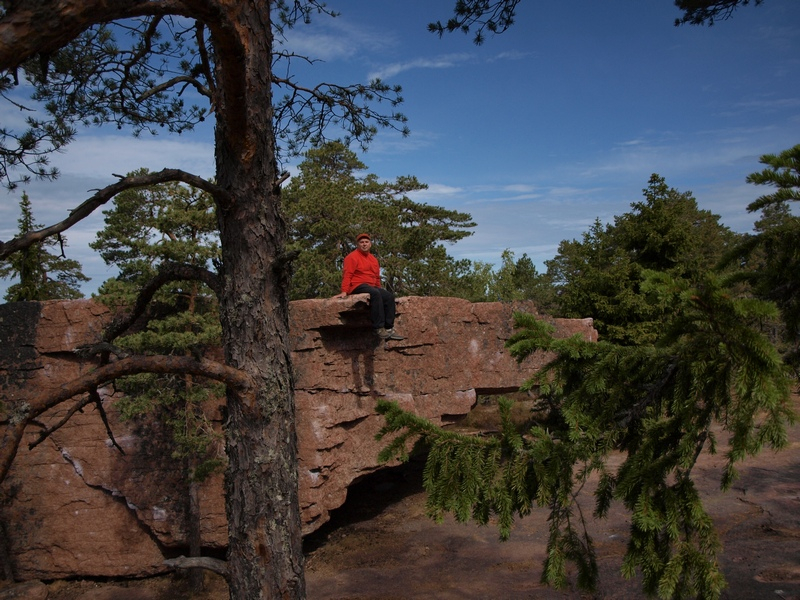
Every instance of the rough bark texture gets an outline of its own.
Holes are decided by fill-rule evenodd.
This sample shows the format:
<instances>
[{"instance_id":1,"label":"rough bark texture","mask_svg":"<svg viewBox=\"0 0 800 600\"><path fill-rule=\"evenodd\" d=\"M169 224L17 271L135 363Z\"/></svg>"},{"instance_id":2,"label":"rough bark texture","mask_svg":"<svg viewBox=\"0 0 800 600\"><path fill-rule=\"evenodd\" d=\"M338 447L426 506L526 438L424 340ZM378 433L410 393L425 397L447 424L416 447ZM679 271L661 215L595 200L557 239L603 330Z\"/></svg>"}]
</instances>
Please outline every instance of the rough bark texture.
<instances>
[{"instance_id":1,"label":"rough bark texture","mask_svg":"<svg viewBox=\"0 0 800 600\"><path fill-rule=\"evenodd\" d=\"M299 498L304 533L314 531L330 518L330 512L344 503L350 485L381 467L376 458L381 445L373 437L384 421L374 410L376 398L393 398L412 410L442 424L453 422L470 410L480 394L512 392L548 358L539 354L518 365L502 347L510 335L513 310L536 311L532 304L475 304L452 298L400 298L397 325L408 339L381 343L371 331L366 294L341 300L311 300L290 303L290 335L298 422ZM189 487L181 461L172 459L171 432L154 419L120 423L110 386L100 390L114 435L124 454L113 446L94 405L87 406L47 440L29 451L28 444L38 438L39 426L28 426L15 463L0 491L9 500L0 513L8 531L14 575L17 579L80 577L141 577L167 570L163 559L186 553L190 544ZM109 316L104 308L90 301L0 304L0 327L13 322L17 333L1 350L0 377L9 413L31 392L56 392L61 384L92 368L70 350L99 340ZM228 536L222 476L214 476L197 487L203 553L218 555L227 548ZM580 334L593 339L595 333L589 320L555 320L560 335ZM205 413L221 428L224 399L207 402ZM61 418L69 402L42 414L40 424L47 427Z\"/></svg>"},{"instance_id":2,"label":"rough bark texture","mask_svg":"<svg viewBox=\"0 0 800 600\"><path fill-rule=\"evenodd\" d=\"M280 215L272 124L270 2L222 1L208 4L220 12L221 20L208 19L217 51L218 104L226 109L218 113L215 137L218 185L232 198L230 204L217 206L223 259L223 283L220 303L225 363L245 371L256 382L253 393L244 395L228 391L225 431L228 465L225 480L231 598L305 598L302 545L297 484L297 450L288 337L287 275L280 261L284 249L285 226Z\"/></svg>"},{"instance_id":3,"label":"rough bark texture","mask_svg":"<svg viewBox=\"0 0 800 600\"><path fill-rule=\"evenodd\" d=\"M297 453L288 341L288 307L286 275L280 260L284 239L284 225L280 216L272 123L271 68L272 51L271 2L245 2L241 0L28 0L8 4L0 22L0 69L14 69L25 59L57 49L94 24L139 15L171 14L196 19L208 26L214 47L216 82L213 101L216 124L216 179L220 190L214 194L217 204L223 257L221 307L225 364L242 371L255 384L249 393L229 389L226 433L228 468L226 483L232 599L304 598L300 525L297 497ZM22 436L22 427L6 427L2 448L15 449Z\"/></svg>"}]
</instances>

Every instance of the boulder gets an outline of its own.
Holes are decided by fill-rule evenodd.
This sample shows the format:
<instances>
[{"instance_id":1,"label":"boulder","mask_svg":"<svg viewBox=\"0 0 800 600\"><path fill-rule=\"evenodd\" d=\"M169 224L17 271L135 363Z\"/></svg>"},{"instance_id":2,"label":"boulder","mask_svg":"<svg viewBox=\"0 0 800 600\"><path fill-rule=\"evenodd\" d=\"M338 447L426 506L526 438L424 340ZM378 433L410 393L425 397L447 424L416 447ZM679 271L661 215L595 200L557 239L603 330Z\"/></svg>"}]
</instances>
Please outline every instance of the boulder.
<instances>
[{"instance_id":1,"label":"boulder","mask_svg":"<svg viewBox=\"0 0 800 600\"><path fill-rule=\"evenodd\" d=\"M518 364L503 347L512 332L513 311L537 312L531 303L473 303L455 298L399 297L396 327L406 340L382 342L371 330L367 294L340 299L295 301L289 307L299 450L299 489L304 533L314 531L329 519L330 512L345 503L348 485L383 466L376 459L382 444L374 439L383 422L374 409L377 398L393 399L405 408L443 425L459 420L471 410L480 395L512 392L549 359L539 352ZM171 434L155 419L123 421L115 409L116 391L111 387L100 391L109 426L107 430L95 405L88 405L48 438L29 449L29 444L38 441L40 428L58 423L67 413L67 402L45 414L37 425L29 427L2 491L0 514L16 580L74 577L142 577L167 570L163 560L186 551L189 488L183 463L172 458ZM0 350L0 380L6 412L33 390L51 389L91 368L73 349L97 341L110 317L105 308L91 301L6 304L0 307L0 338L8 341ZM199 490L202 544L208 551L225 549L227 535L221 474L205 479ZM591 320L550 319L560 336L579 334L590 340L597 339ZM208 402L205 413L220 426L222 399Z\"/></svg>"}]
</instances>

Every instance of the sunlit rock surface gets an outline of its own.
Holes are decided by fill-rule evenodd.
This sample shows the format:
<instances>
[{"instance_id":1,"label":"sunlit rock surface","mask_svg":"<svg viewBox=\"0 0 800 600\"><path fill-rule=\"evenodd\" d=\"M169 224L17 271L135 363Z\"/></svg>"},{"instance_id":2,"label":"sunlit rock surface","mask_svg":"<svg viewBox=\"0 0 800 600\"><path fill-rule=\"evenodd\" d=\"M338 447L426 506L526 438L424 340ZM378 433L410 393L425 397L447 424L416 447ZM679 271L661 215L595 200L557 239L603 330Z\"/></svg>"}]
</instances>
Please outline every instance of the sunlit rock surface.
<instances>
[{"instance_id":1,"label":"sunlit rock surface","mask_svg":"<svg viewBox=\"0 0 800 600\"><path fill-rule=\"evenodd\" d=\"M402 406L443 425L468 413L479 395L514 391L543 364L547 357L537 354L519 364L503 349L512 332L513 311L537 312L531 303L470 303L461 299L434 297L399 298L396 329L408 339L383 343L371 331L366 294L340 299L294 301L291 305L290 322L299 448L299 483L304 533L314 531L329 519L329 512L344 503L350 483L382 466L376 461L381 444L374 439L383 421L374 409L377 398L395 399ZM0 509L17 580L89 576L143 576L164 571L163 559L186 551L189 490L183 461L172 458L171 433L155 419L121 422L114 406L114 389L102 389L103 404L117 449L95 406L89 404L47 439L30 450L28 446L39 438L40 427L29 427L2 491L5 499ZM97 341L109 315L101 305L88 301L0 304L0 375L5 411L10 414L32 391L51 389L93 367L72 350ZM205 479L200 488L200 528L205 549L223 549L226 544L226 527L221 474ZM552 320L560 337L578 334L593 341L597 337L590 320ZM62 419L71 404L65 403L43 416L39 425L50 426ZM207 402L206 412L219 429L224 399Z\"/></svg>"}]
</instances>

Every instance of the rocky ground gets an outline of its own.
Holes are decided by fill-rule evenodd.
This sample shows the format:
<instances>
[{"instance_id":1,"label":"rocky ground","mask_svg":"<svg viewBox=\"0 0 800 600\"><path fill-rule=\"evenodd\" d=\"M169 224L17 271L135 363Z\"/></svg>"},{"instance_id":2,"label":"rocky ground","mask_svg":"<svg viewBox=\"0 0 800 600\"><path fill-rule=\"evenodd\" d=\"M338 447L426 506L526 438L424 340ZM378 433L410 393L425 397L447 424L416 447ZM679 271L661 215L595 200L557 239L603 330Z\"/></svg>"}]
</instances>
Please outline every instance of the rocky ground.
<instances>
[{"instance_id":1,"label":"rocky ground","mask_svg":"<svg viewBox=\"0 0 800 600\"><path fill-rule=\"evenodd\" d=\"M308 599L313 600L506 599L625 599L642 598L638 581L624 581L618 573L626 543L627 519L622 510L613 511L607 520L591 524L601 568L600 589L592 595L570 589L554 591L539 584L547 527L544 514L540 512L517 522L509 542L499 542L496 528L455 523L451 518L438 525L425 516L425 498L421 486L421 464L414 463L370 477L350 489L348 503L336 512L333 521L306 540ZM723 597L727 599L800 600L800 424L792 429L790 448L780 453L767 452L746 462L733 489L724 494L719 491L721 457L702 456L696 471L706 504L714 518L724 546L720 561L729 585ZM207 575L205 593L193 596L186 591L186 580L176 575L132 582L55 582L46 586L47 600L222 600L228 597L223 581ZM590 501L587 497L586 510L591 513Z\"/></svg>"}]
</instances>

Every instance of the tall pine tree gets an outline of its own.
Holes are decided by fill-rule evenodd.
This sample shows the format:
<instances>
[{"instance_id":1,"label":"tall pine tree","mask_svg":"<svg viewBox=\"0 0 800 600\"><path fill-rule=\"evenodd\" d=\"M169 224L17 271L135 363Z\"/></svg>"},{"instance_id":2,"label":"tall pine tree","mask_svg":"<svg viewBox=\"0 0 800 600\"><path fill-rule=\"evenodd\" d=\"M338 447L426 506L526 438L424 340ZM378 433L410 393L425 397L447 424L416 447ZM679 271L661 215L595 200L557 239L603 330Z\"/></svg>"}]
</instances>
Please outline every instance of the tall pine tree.
<instances>
[{"instance_id":1,"label":"tall pine tree","mask_svg":"<svg viewBox=\"0 0 800 600\"><path fill-rule=\"evenodd\" d=\"M204 269L219 259L219 246L213 200L208 194L178 183L167 183L124 192L117 196L110 210L104 211L105 225L91 246L99 252L106 262L119 268L118 276L105 282L99 290L99 299L114 308L130 309L143 285L176 264ZM115 384L125 395L117 404L124 418L133 419L154 415L171 430L174 442L173 458L183 463L189 481L185 498L189 556L200 556L200 498L198 485L210 472L224 464L220 433L213 428L202 407L207 400L224 396L224 387L189 375L144 373L119 379ZM121 349L140 354L201 356L220 345L219 311L215 294L198 280L174 280L158 290L145 312L133 329L114 341ZM191 573L191 585L196 592L202 586L202 573L194 568ZM147 175L146 169L130 175Z\"/></svg>"},{"instance_id":2,"label":"tall pine tree","mask_svg":"<svg viewBox=\"0 0 800 600\"><path fill-rule=\"evenodd\" d=\"M397 177L394 181L380 181L375 174L365 173L367 167L342 142L330 142L307 151L305 160L299 165L300 172L282 191L282 207L289 226L290 249L296 253L290 295L292 299L332 296L339 292L344 257L355 248L355 237L362 232L370 232L374 242L374 251L380 259L385 286L399 295L453 295L455 273L459 267L447 253L444 243L453 243L470 235L468 229L475 226L469 214L413 201L408 195L427 187L412 176Z\"/></svg>"}]
</instances>

